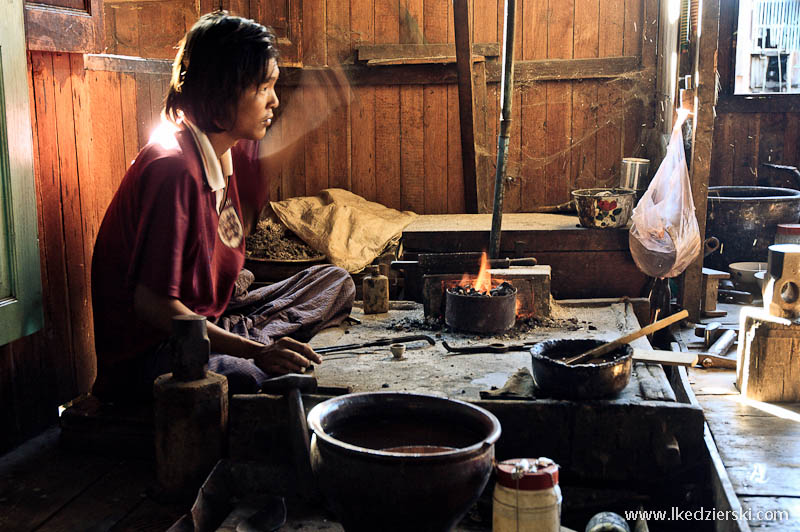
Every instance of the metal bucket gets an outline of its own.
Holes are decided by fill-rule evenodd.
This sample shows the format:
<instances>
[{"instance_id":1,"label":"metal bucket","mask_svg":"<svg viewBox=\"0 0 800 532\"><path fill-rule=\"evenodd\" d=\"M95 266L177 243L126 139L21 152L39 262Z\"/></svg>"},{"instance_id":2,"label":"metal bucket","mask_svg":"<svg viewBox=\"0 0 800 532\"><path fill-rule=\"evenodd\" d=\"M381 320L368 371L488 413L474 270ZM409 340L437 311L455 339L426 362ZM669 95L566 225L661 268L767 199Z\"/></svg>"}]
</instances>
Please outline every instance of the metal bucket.
<instances>
[{"instance_id":1,"label":"metal bucket","mask_svg":"<svg viewBox=\"0 0 800 532\"><path fill-rule=\"evenodd\" d=\"M720 252L709 255L704 262L704 266L726 271L730 263L739 262L766 262L768 257L768 247L773 244L778 224L787 223L797 223L800 218L800 191L786 188L743 186L709 187L706 237L713 236L719 238L721 245Z\"/></svg>"}]
</instances>

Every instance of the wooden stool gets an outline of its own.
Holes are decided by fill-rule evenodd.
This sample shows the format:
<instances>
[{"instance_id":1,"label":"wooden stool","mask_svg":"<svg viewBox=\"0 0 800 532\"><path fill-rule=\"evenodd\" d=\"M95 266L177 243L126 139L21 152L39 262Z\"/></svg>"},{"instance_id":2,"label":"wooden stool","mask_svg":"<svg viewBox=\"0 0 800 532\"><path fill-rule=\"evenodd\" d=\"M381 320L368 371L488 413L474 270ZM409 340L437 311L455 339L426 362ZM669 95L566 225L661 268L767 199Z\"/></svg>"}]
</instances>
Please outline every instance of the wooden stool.
<instances>
[{"instance_id":1,"label":"wooden stool","mask_svg":"<svg viewBox=\"0 0 800 532\"><path fill-rule=\"evenodd\" d=\"M743 396L755 400L769 402L779 402L800 401L800 325L788 319L776 317L757 307L746 307L741 310L740 319L739 345L737 356L737 385Z\"/></svg>"},{"instance_id":2,"label":"wooden stool","mask_svg":"<svg viewBox=\"0 0 800 532\"><path fill-rule=\"evenodd\" d=\"M716 310L718 295L719 280L731 278L729 273L703 267L702 270L702 290L703 296L701 300L701 316L709 318L726 316L727 312L722 310Z\"/></svg>"}]
</instances>

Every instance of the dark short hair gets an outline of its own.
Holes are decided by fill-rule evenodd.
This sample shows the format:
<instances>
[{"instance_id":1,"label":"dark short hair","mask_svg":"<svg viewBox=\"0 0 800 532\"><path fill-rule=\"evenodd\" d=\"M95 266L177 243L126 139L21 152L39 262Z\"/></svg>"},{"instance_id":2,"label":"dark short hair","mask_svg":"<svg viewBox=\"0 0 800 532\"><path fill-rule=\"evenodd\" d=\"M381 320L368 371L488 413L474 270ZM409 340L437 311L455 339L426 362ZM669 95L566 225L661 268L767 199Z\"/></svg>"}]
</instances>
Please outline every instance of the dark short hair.
<instances>
[{"instance_id":1,"label":"dark short hair","mask_svg":"<svg viewBox=\"0 0 800 532\"><path fill-rule=\"evenodd\" d=\"M173 122L177 122L182 112L188 114L196 126L207 132L219 132L231 128L236 118L236 105L243 91L251 86L265 82L271 73L267 71L270 60L278 56L275 34L268 28L252 20L230 15L224 11L216 11L202 16L186 34L179 44L179 49L173 64L171 80L162 115Z\"/></svg>"}]
</instances>

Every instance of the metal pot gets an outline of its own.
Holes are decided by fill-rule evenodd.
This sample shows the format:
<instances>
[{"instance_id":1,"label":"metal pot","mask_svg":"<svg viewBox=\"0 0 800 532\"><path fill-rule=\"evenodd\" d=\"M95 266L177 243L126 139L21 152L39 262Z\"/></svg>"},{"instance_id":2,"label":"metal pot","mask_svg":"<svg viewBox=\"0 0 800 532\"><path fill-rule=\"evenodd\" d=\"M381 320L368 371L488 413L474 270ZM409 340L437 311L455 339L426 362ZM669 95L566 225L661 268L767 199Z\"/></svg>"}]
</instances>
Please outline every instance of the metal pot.
<instances>
[{"instance_id":1,"label":"metal pot","mask_svg":"<svg viewBox=\"0 0 800 532\"><path fill-rule=\"evenodd\" d=\"M706 235L717 237L721 243L720 253L712 253L704 261L705 266L725 271L731 262L767 262L768 246L773 244L779 223L797 223L800 218L800 191L786 188L747 186L721 186L708 188L708 209Z\"/></svg>"},{"instance_id":2,"label":"metal pot","mask_svg":"<svg viewBox=\"0 0 800 532\"><path fill-rule=\"evenodd\" d=\"M568 365L559 360L583 353L604 343L600 340L588 339L556 339L537 343L530 349L532 360L532 374L539 392L551 397L569 399L595 399L617 395L628 385L631 376L633 349L628 343L605 356L603 362L583 364Z\"/></svg>"},{"instance_id":3,"label":"metal pot","mask_svg":"<svg viewBox=\"0 0 800 532\"><path fill-rule=\"evenodd\" d=\"M450 531L481 495L491 473L495 444L501 431L498 419L486 410L468 403L434 396L395 392L371 392L345 395L328 400L314 407L308 415L308 424L313 433L311 445L311 463L321 491L347 531Z\"/></svg>"},{"instance_id":4,"label":"metal pot","mask_svg":"<svg viewBox=\"0 0 800 532\"><path fill-rule=\"evenodd\" d=\"M516 289L505 295L488 296L484 297L458 294L448 289L446 293L445 321L447 325L457 330L484 334L504 332L515 325L516 313Z\"/></svg>"}]
</instances>

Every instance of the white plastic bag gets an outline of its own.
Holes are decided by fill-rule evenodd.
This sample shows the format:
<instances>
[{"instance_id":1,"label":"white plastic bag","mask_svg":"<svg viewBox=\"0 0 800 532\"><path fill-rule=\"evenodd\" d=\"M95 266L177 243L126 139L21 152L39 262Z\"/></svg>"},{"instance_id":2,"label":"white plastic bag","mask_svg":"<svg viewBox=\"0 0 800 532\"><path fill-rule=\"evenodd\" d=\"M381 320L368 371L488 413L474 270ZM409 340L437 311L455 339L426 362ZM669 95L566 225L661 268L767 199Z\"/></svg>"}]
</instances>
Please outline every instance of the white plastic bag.
<instances>
[{"instance_id":1,"label":"white plastic bag","mask_svg":"<svg viewBox=\"0 0 800 532\"><path fill-rule=\"evenodd\" d=\"M634 209L629 237L630 250L637 267L647 275L660 278L676 277L699 255L701 248L701 238L695 212L682 138L681 127L682 119L674 126L665 157L645 193Z\"/></svg>"}]
</instances>

